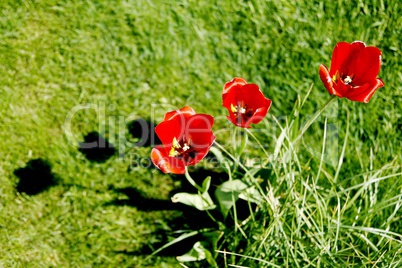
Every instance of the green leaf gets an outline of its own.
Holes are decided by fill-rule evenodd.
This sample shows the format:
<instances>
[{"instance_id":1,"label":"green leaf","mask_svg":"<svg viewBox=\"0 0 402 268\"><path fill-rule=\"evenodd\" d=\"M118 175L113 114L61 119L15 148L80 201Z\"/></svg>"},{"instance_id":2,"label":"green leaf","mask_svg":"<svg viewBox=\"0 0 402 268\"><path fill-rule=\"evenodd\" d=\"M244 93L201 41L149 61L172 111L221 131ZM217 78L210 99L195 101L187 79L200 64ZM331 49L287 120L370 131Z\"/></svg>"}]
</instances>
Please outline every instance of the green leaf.
<instances>
[{"instance_id":1,"label":"green leaf","mask_svg":"<svg viewBox=\"0 0 402 268\"><path fill-rule=\"evenodd\" d=\"M177 202L185 204L196 208L201 211L206 210L214 209L216 207L208 193L208 192L201 194L178 193L172 197L172 202L177 203Z\"/></svg>"},{"instance_id":2,"label":"green leaf","mask_svg":"<svg viewBox=\"0 0 402 268\"><path fill-rule=\"evenodd\" d=\"M230 180L232 181L227 181L221 184L219 188L224 192L240 192L247 188L248 188L247 184L240 180Z\"/></svg>"},{"instance_id":3,"label":"green leaf","mask_svg":"<svg viewBox=\"0 0 402 268\"><path fill-rule=\"evenodd\" d=\"M205 259L206 258L206 254L205 252L206 250L200 242L199 241L194 244L192 249L184 255L176 257L178 261L183 262L200 261Z\"/></svg>"},{"instance_id":4,"label":"green leaf","mask_svg":"<svg viewBox=\"0 0 402 268\"><path fill-rule=\"evenodd\" d=\"M210 250L206 250L205 248L204 253L207 261L210 265L210 267L218 267L214 257Z\"/></svg>"},{"instance_id":5,"label":"green leaf","mask_svg":"<svg viewBox=\"0 0 402 268\"><path fill-rule=\"evenodd\" d=\"M262 200L263 202L263 197L258 190L254 187L251 187L246 189L241 193L240 193L238 197L246 201L251 202L258 204L261 204Z\"/></svg>"},{"instance_id":6,"label":"green leaf","mask_svg":"<svg viewBox=\"0 0 402 268\"><path fill-rule=\"evenodd\" d=\"M219 239L221 238L224 233L224 232L216 230L213 231L205 232L202 233L202 235L205 240L209 242L209 246L206 248L208 248L210 252L216 252Z\"/></svg>"},{"instance_id":7,"label":"green leaf","mask_svg":"<svg viewBox=\"0 0 402 268\"><path fill-rule=\"evenodd\" d=\"M226 218L229 211L233 205L234 202L236 201L237 197L234 193L229 193L221 191L221 189L217 188L215 192L215 195L219 204L219 207L221 212L224 217L225 218Z\"/></svg>"},{"instance_id":8,"label":"green leaf","mask_svg":"<svg viewBox=\"0 0 402 268\"><path fill-rule=\"evenodd\" d=\"M243 190L247 189L247 185L243 182L240 180L231 180L233 181L228 181L223 183L216 189L215 194L216 197L219 204L220 210L225 219L229 211L233 206L238 199L240 194Z\"/></svg>"},{"instance_id":9,"label":"green leaf","mask_svg":"<svg viewBox=\"0 0 402 268\"><path fill-rule=\"evenodd\" d=\"M189 233L185 233L176 238L153 252L150 256L147 257L147 259L157 254L163 250L173 245L191 237L201 234L204 239L206 239L201 243L203 243L205 247L210 249L210 252L215 252L217 247L217 243L220 238L223 234L223 232L215 230L207 229L200 229L202 230L193 231ZM206 254L206 258L208 259L208 254ZM184 255L182 256L184 256L188 254L188 253Z\"/></svg>"},{"instance_id":10,"label":"green leaf","mask_svg":"<svg viewBox=\"0 0 402 268\"><path fill-rule=\"evenodd\" d=\"M212 231L214 232L203 233L204 241L199 241L195 243L190 251L183 255L177 257L177 261L183 262L200 261L206 259L210 266L208 267L218 267L213 253L215 253L217 242L223 233L218 231Z\"/></svg>"},{"instance_id":11,"label":"green leaf","mask_svg":"<svg viewBox=\"0 0 402 268\"><path fill-rule=\"evenodd\" d=\"M202 192L204 193L208 191L210 186L211 180L211 176L209 176L203 181L202 186L202 190L203 190Z\"/></svg>"},{"instance_id":12,"label":"green leaf","mask_svg":"<svg viewBox=\"0 0 402 268\"><path fill-rule=\"evenodd\" d=\"M192 231L194 232L186 233L185 233L178 237L166 244L161 247L153 252L152 253L148 258L157 254L163 250L183 240L196 235L200 233L200 231Z\"/></svg>"}]
</instances>

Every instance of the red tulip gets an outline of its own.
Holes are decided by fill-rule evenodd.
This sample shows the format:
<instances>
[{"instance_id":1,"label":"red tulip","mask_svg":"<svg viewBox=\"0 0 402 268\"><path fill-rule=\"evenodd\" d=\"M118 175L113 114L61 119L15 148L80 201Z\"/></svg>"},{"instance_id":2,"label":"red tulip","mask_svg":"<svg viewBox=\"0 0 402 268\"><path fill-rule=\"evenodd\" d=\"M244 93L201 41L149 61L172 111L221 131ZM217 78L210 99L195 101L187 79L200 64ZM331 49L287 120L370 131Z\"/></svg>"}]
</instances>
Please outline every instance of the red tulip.
<instances>
[{"instance_id":1,"label":"red tulip","mask_svg":"<svg viewBox=\"0 0 402 268\"><path fill-rule=\"evenodd\" d=\"M319 70L320 77L329 94L347 98L353 101L363 102L367 103L373 95L377 89L383 87L384 85L383 81L377 77L380 70L381 62L381 51L375 47L366 47L365 43L358 41L356 41L350 44L345 42L339 42L335 47L332 56L330 72L325 65L320 65Z\"/></svg>"},{"instance_id":2,"label":"red tulip","mask_svg":"<svg viewBox=\"0 0 402 268\"><path fill-rule=\"evenodd\" d=\"M156 126L155 131L164 146L157 146L151 150L151 159L155 166L165 173L184 174L186 166L195 165L205 157L213 143L215 138L212 132L212 128L214 121L212 116L205 114L197 114L191 107L187 106L182 109L166 113L163 122Z\"/></svg>"},{"instance_id":3,"label":"red tulip","mask_svg":"<svg viewBox=\"0 0 402 268\"><path fill-rule=\"evenodd\" d=\"M271 104L271 99L265 98L259 87L255 84L249 84L242 78L235 78L231 81L226 83L223 89L222 98L222 105L228 109L229 113L228 120L237 126L244 128L251 128L250 123L256 124L260 122L267 114Z\"/></svg>"}]
</instances>

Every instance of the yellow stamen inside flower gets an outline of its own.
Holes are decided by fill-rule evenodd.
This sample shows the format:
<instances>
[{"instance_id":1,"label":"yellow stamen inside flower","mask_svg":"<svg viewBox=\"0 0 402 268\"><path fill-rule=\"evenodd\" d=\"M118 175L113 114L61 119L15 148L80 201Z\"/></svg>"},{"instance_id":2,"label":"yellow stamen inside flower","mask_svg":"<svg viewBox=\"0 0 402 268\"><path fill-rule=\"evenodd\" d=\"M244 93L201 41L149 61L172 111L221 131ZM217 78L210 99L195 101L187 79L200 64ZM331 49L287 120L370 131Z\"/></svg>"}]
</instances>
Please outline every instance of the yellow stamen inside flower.
<instances>
[{"instance_id":1,"label":"yellow stamen inside flower","mask_svg":"<svg viewBox=\"0 0 402 268\"><path fill-rule=\"evenodd\" d=\"M182 147L175 137L174 136L172 143L172 147L169 153L169 156L172 157L176 157L181 155L185 152L190 149L189 143L184 142Z\"/></svg>"},{"instance_id":2,"label":"yellow stamen inside flower","mask_svg":"<svg viewBox=\"0 0 402 268\"><path fill-rule=\"evenodd\" d=\"M233 106L235 105L231 104L231 111L236 114L236 113L245 114L247 110L244 106L243 108L243 104L242 106L237 105L239 106Z\"/></svg>"},{"instance_id":3,"label":"yellow stamen inside flower","mask_svg":"<svg viewBox=\"0 0 402 268\"><path fill-rule=\"evenodd\" d=\"M232 103L231 105L231 110L233 113L237 113L237 109Z\"/></svg>"},{"instance_id":4,"label":"yellow stamen inside flower","mask_svg":"<svg viewBox=\"0 0 402 268\"><path fill-rule=\"evenodd\" d=\"M172 143L172 147L169 153L170 158L171 157L175 157L179 155L180 153L178 151L181 147L179 143L175 137L174 136Z\"/></svg>"},{"instance_id":5,"label":"yellow stamen inside flower","mask_svg":"<svg viewBox=\"0 0 402 268\"><path fill-rule=\"evenodd\" d=\"M332 80L335 84L339 78L339 72L338 71L333 75Z\"/></svg>"}]
</instances>

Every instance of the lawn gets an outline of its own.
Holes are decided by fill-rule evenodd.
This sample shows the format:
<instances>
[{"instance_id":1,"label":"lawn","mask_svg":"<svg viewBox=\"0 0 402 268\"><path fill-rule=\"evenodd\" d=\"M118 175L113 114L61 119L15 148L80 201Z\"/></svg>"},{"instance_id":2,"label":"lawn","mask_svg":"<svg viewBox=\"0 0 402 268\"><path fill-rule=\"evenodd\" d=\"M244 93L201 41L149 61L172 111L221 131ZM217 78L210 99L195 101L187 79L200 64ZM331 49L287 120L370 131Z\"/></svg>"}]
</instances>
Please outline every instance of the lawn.
<instances>
[{"instance_id":1,"label":"lawn","mask_svg":"<svg viewBox=\"0 0 402 268\"><path fill-rule=\"evenodd\" d=\"M402 5L396 0L342 1L139 1L54 1L2 0L0 6L0 267L180 267L175 257L188 251L193 245L182 243L153 256L149 255L178 235L179 230L195 230L206 227L205 214L170 202L173 193L191 188L183 176L163 174L148 160L155 140L145 140L167 112L190 104L197 112L212 114L215 118L214 130L229 130L216 133L217 141L230 150L234 146L228 135L233 128L227 120L221 100L222 86L236 76L257 84L272 103L268 116L254 131L269 153L281 157L294 148L277 146L281 132L291 134L330 98L318 75L319 64L330 65L332 51L337 42L360 40L383 51L380 76L386 86L377 91L368 104L338 98L308 130L291 161L300 165L261 170L259 175L267 192L267 204L255 210L249 223L226 233L222 243L229 256L218 253L219 267L312 266L399 267L402 263L402 160L402 60L401 45ZM317 157L323 143L325 117L335 129L328 159ZM226 178L221 168L212 169L202 164L192 172L195 179L211 175L213 183ZM95 140L110 146L97 150L84 149L82 145ZM281 209L276 213L268 201L277 200L280 195ZM247 153L261 157L261 151L253 145ZM312 88L303 108L295 109ZM289 186L290 176L296 183Z\"/></svg>"}]
</instances>

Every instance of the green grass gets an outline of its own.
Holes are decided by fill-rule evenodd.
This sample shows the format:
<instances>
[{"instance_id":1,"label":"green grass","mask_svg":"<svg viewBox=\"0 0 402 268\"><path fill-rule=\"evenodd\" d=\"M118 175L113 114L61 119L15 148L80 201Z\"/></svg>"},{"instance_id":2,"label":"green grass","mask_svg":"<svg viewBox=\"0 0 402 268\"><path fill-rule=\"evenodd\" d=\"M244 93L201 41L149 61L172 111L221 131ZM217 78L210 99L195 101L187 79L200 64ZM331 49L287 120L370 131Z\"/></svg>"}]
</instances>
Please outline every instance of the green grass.
<instances>
[{"instance_id":1,"label":"green grass","mask_svg":"<svg viewBox=\"0 0 402 268\"><path fill-rule=\"evenodd\" d=\"M76 146L88 132L98 131L116 145L135 140L127 133L126 121L140 117L159 123L166 111L190 105L198 112L209 113L216 117L215 130L231 127L223 116L227 113L221 106L221 90L224 83L237 75L258 84L273 104L266 122L254 128L266 130L258 135L273 153L280 132L273 115L285 126L285 119L294 120L291 112L299 94L303 98L312 84L312 92L297 118L300 124L330 98L318 77L319 63L329 66L332 50L337 42L360 40L383 50L383 63L380 75L385 84L368 104L354 103L345 99L335 101L337 114L329 119L339 129L339 149L341 149L347 132L346 125L348 112L350 125L344 157L337 180L333 181L337 168L328 164L323 165L319 177L320 158L312 158L302 146L297 157L289 161L301 161L301 167L278 168L278 175L261 175L271 184L274 198L280 196L282 216L274 220L272 206L268 203L257 212L255 222L242 227L249 234L245 248L234 245L227 249L234 253L259 258L259 262L244 258L229 259L238 265L263 267L265 261L286 265L315 266L387 266L393 262L396 268L401 257L400 236L379 234L378 229L401 234L401 175L375 182L378 178L401 172L402 142L402 62L401 43L402 7L399 1L259 1L121 1L5 1L0 2L0 153L0 266L8 267L95 266L121 266L178 267L173 256L159 256L149 260L144 259L153 249L169 239L176 227L170 224L184 219L181 211L157 209L149 211L124 202L128 197L121 190L136 189L145 199L169 201L172 191L180 187L182 178L162 174L153 168L129 168L134 157L148 158L151 147L119 147L117 153L103 164L88 161ZM48 161L57 184L40 193L32 196L17 192L18 178L13 172L26 166L29 161L38 158ZM320 118L307 133L306 140L317 151L321 151L324 119ZM71 129L77 141L70 141L66 134L66 118L72 108L90 103L100 111L103 104L106 112L99 115L95 109L79 110L71 120ZM280 154L290 151L286 142L281 149ZM228 144L222 134L217 136L219 142ZM293 176L295 183L290 186L288 176ZM241 241L241 233L232 234ZM291 137L294 130L285 130ZM179 228L188 228L185 222Z\"/></svg>"}]
</instances>

